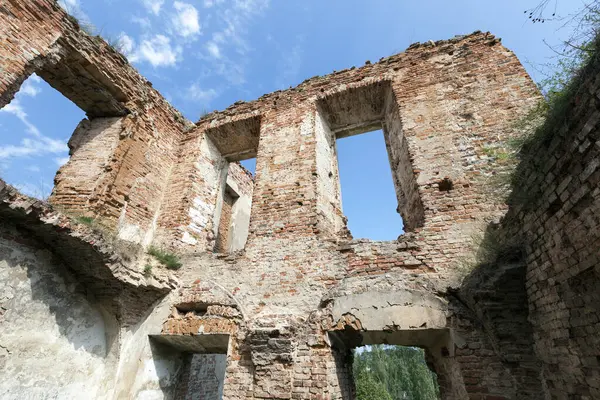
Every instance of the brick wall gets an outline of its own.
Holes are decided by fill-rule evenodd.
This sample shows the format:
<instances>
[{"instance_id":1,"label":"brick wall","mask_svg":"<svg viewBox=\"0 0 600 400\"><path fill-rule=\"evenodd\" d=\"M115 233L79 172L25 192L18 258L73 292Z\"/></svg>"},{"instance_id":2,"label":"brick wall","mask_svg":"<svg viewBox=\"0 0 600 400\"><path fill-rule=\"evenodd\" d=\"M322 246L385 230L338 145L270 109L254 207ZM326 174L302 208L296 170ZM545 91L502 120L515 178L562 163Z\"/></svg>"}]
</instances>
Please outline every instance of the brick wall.
<instances>
[{"instance_id":1,"label":"brick wall","mask_svg":"<svg viewBox=\"0 0 600 400\"><path fill-rule=\"evenodd\" d=\"M32 1L10 1L0 4L2 27L0 31L1 46L0 107L11 100L23 81L34 72L86 112L88 119L79 126L89 125L98 136L72 151L71 159L58 175L51 200L65 210L80 213L86 208L89 215L101 217L104 222L119 231L119 236L130 241L149 243L154 232L154 221L158 216L168 180L176 159L176 153L185 129L191 125L130 65L124 57L100 38L90 36L81 30L74 19L70 17L52 0ZM103 122L95 119L104 117L121 118L120 127L106 126L107 132L103 132ZM93 152L103 156L89 157Z\"/></svg>"},{"instance_id":2,"label":"brick wall","mask_svg":"<svg viewBox=\"0 0 600 400\"><path fill-rule=\"evenodd\" d=\"M88 116L72 139L73 159L58 174L53 201L76 212L84 209L118 231L121 239L167 246L182 253L183 268L177 272L179 291L172 296L172 313L164 322L161 335L210 340L212 335L229 335L224 398L351 399L353 389L349 349L370 339L382 342L388 338L425 347L438 374L444 399L539 399L543 382L556 397L595 395L595 359L581 348L597 346L590 330L595 327L594 252L595 228L596 175L595 84L592 78L581 93L570 125L535 151L541 155L526 172L528 185L549 184L538 195L539 208L511 210L525 224L513 230L523 233L527 274L502 266L503 275L477 281L466 296L455 291L461 276L461 259L472 254L472 233L499 219L508 207L490 196L484 180L502 166L485 149L517 134L512 126L541 96L514 54L502 46L492 34L479 32L449 40L413 45L403 53L303 82L298 87L265 95L252 102L239 102L220 112L209 114L191 126L129 64L103 41L87 36L50 0L19 2L4 2L0 33L4 52L0 99L5 105L24 78L34 71L85 110ZM410 232L393 242L375 242L349 239L340 205L335 138L375 128L383 127L401 213ZM231 175L252 199L248 242L242 252L213 255L219 217L227 214L220 203L228 171L235 160L257 156L255 180L240 169ZM353 295L371 299L407 295L415 301L386 304L369 314L349 309L340 317L332 311ZM333 343L333 331L344 331L342 343ZM534 342L544 379L539 379L540 365L530 347ZM526 287L531 309L522 306ZM558 372L566 365L570 374ZM100 98L85 95L93 90Z\"/></svg>"},{"instance_id":3,"label":"brick wall","mask_svg":"<svg viewBox=\"0 0 600 400\"><path fill-rule=\"evenodd\" d=\"M182 142L181 158L176 168L188 173L172 175L170 194L184 193L183 203L169 197L169 203L178 205L167 217L182 228L173 235L172 245L186 251L210 244L211 223L217 203L224 152L245 148L232 126L259 134L249 238L243 253L224 256L198 253L185 257L180 277L184 282L214 282L234 299L243 317L230 345L224 397L233 398L347 398L353 391L348 353L328 343L328 332L341 322L332 319L330 307L346 295L414 292L424 296L439 296L458 281L460 258L471 253L472 232L504 214L506 207L488 196L484 178L497 168L496 159L487 155L484 147L515 134L511 124L539 100L539 93L516 58L490 34L478 33L466 37L413 47L406 52L375 63L308 80L296 88L263 96L252 103L237 103L226 110L205 116ZM339 205L333 135L351 134L367 128L371 123L384 125L401 210L414 231L388 243L348 239ZM445 399L538 398L539 393L518 389L527 386L521 372L494 342L493 333L467 305L445 308L444 328L455 332L456 339L441 347L437 344L430 349L434 366L439 373ZM366 335L364 323L349 314L347 328L357 340ZM381 332L404 335L417 327L403 326L401 315L398 324L381 324ZM220 133L234 134L231 149L224 146ZM190 246L185 239L191 228L198 233L198 241ZM163 334L182 334L168 328ZM387 97L376 96L387 87ZM349 114L339 114L345 109L356 110ZM258 129L253 121L260 115Z\"/></svg>"},{"instance_id":4,"label":"brick wall","mask_svg":"<svg viewBox=\"0 0 600 400\"><path fill-rule=\"evenodd\" d=\"M597 334L600 315L597 286L599 281L600 209L600 149L598 145L600 137L599 121L600 61L596 57L579 76L564 108L551 119L545 127L544 134L537 137L527 146L522 155L523 160L518 168L516 186L510 198L511 206L500 230L506 235L506 242L523 253L526 264L525 282L536 354L542 363L542 377L546 396L553 398L595 398L600 396L600 341Z\"/></svg>"}]
</instances>

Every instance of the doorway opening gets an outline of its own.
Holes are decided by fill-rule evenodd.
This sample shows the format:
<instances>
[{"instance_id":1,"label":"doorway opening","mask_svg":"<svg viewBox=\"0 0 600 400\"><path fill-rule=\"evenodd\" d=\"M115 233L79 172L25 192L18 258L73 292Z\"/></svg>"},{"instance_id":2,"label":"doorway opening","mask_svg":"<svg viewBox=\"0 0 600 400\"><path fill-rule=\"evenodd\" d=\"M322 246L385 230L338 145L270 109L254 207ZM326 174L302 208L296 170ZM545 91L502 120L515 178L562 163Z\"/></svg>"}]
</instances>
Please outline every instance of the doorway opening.
<instances>
[{"instance_id":1,"label":"doorway opening","mask_svg":"<svg viewBox=\"0 0 600 400\"><path fill-rule=\"evenodd\" d=\"M427 366L425 351L421 348L396 345L367 345L353 349L353 374L357 400L365 400L375 398L383 400L438 400L441 396L436 374Z\"/></svg>"},{"instance_id":2,"label":"doorway opening","mask_svg":"<svg viewBox=\"0 0 600 400\"><path fill-rule=\"evenodd\" d=\"M223 393L227 360L227 354L198 354L188 353L183 355L183 363L175 392L175 398L194 400L195 399L218 400L223 399Z\"/></svg>"},{"instance_id":3,"label":"doorway opening","mask_svg":"<svg viewBox=\"0 0 600 400\"><path fill-rule=\"evenodd\" d=\"M218 400L222 399L226 373L229 335L223 334L200 334L196 335L149 335L155 374L144 374L147 387L160 387L161 398ZM197 311L192 311L194 315L198 316Z\"/></svg>"},{"instance_id":4,"label":"doorway opening","mask_svg":"<svg viewBox=\"0 0 600 400\"><path fill-rule=\"evenodd\" d=\"M84 111L38 76L32 73L23 83L12 101L0 110L0 177L23 193L39 199L46 200L53 189L56 171L69 160L69 150L67 143L74 129L85 116Z\"/></svg>"}]
</instances>

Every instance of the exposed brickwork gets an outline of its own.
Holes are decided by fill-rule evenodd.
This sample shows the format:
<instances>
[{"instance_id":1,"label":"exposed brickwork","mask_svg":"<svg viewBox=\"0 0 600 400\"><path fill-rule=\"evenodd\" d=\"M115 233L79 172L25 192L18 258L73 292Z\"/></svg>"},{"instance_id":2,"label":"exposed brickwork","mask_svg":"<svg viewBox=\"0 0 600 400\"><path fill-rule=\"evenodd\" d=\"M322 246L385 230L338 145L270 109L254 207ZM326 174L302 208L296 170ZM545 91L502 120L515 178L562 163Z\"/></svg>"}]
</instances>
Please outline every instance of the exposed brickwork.
<instances>
[{"instance_id":1,"label":"exposed brickwork","mask_svg":"<svg viewBox=\"0 0 600 400\"><path fill-rule=\"evenodd\" d=\"M232 219L232 209L235 200L230 191L226 190L224 194L222 204L218 232L216 240L215 251L222 252L227 252L229 243L229 239L231 227Z\"/></svg>"},{"instance_id":2,"label":"exposed brickwork","mask_svg":"<svg viewBox=\"0 0 600 400\"><path fill-rule=\"evenodd\" d=\"M600 250L600 188L600 130L598 124L600 120L600 60L595 59L581 75L567 106L543 135L531 143L524 152L523 161L516 172L519 184L510 197L511 207L501 226L493 230L500 243L507 242L505 252L511 257L521 254L523 267L521 283L525 288L519 297L527 296L529 307L528 316L533 328L532 340L535 344L535 351L542 364L542 378L547 397L559 399L576 398L596 398L600 396L600 371L599 367L600 341L597 334L600 315L598 293ZM500 260L505 259L507 254L501 255Z\"/></svg>"},{"instance_id":3,"label":"exposed brickwork","mask_svg":"<svg viewBox=\"0 0 600 400\"><path fill-rule=\"evenodd\" d=\"M425 347L430 365L438 375L443 399L481 399L598 398L597 315L598 297L595 293L598 234L598 119L596 69L589 69L568 124L531 150L540 156L520 167L526 188L539 188L534 207L512 207L502 228L525 245L510 249L514 257L478 268L459 290L462 259L473 254L472 233L500 220L508 207L490 196L484 179L503 166L485 150L515 135L514 125L541 97L515 55L491 34L478 32L451 40L412 45L407 51L364 66L309 79L297 87L265 95L251 103L240 102L191 124L183 119L123 58L100 39L89 37L51 0L9 1L0 5L1 68L0 105L6 104L27 76L34 71L86 111L88 118L81 122L70 142L72 157L57 176L52 201L68 212L92 216L122 239L145 246L151 243L179 252L183 266L175 279L162 272L144 276L144 266L156 267L140 249L130 264L78 233L58 229L65 217L50 222L51 207L27 204L10 190L0 214L68 259L91 292L113 299L110 310L126 324L133 315L146 320L153 339L173 347L160 361L173 368L169 379L148 377L153 368L123 364L136 373L134 385L115 393L123 397L177 393L181 398L208 385L202 378L211 366L178 353L227 353L227 366L222 396L226 399L351 399L354 391L351 369L351 348L364 344L387 343ZM409 232L393 242L352 241L342 212L335 139L376 128L383 129L401 215ZM237 205L226 198L229 183L239 196L252 197L250 217L231 224ZM218 223L232 230L250 224L246 247L226 253L226 232ZM178 288L147 317L140 316L152 303L174 286ZM257 156L255 179L235 162ZM133 358L160 359L150 341ZM86 255L86 264L76 260L79 253Z\"/></svg>"},{"instance_id":4,"label":"exposed brickwork","mask_svg":"<svg viewBox=\"0 0 600 400\"><path fill-rule=\"evenodd\" d=\"M52 199L54 203L78 212L85 208L90 215L101 215L104 220L120 230L120 236L129 240L148 243L152 237L154 220L157 216L176 157L176 152L184 132L191 124L169 105L150 83L128 64L127 60L99 37L93 37L80 30L75 20L68 16L53 0L33 1L10 1L0 4L1 21L0 36L1 67L0 86L0 106L8 104L23 81L32 73L36 73L87 113L89 121L79 126L101 126L102 122L95 122L96 117L121 117L120 127L112 124L109 131L80 145L81 154L72 146L72 158L57 177ZM87 174L80 186L76 184L81 173ZM104 154L100 157L89 158L90 153ZM101 133L101 127L96 127L96 133Z\"/></svg>"}]
</instances>

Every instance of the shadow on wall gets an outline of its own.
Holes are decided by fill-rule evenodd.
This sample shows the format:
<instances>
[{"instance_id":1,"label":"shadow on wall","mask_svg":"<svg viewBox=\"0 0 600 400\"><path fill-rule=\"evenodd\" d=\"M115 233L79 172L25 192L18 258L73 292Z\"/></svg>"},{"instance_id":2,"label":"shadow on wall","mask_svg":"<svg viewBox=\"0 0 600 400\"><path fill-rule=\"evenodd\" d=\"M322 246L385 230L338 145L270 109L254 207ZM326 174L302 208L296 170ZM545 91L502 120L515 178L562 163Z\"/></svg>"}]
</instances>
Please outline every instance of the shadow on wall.
<instances>
[{"instance_id":1,"label":"shadow on wall","mask_svg":"<svg viewBox=\"0 0 600 400\"><path fill-rule=\"evenodd\" d=\"M537 399L543 397L541 377L541 364L534 352L534 337L529 312L526 284L526 270L525 253L518 241L502 232L497 225L491 224L487 229L479 250L479 265L465 278L457 296L474 311L483 327L495 351L505 366L510 370L517 398Z\"/></svg>"},{"instance_id":2,"label":"shadow on wall","mask_svg":"<svg viewBox=\"0 0 600 400\"><path fill-rule=\"evenodd\" d=\"M0 306L4 309L3 317L0 321L0 335L4 343L8 342L12 332L30 332L27 341L15 336L15 344L22 346L56 346L55 342L61 338L67 339L75 350L82 350L98 358L106 358L117 336L117 324L114 318L101 311L100 307L93 305L93 299L87 289L72 276L53 254L46 250L36 242L28 239L14 228L4 226L0 231Z\"/></svg>"},{"instance_id":3,"label":"shadow on wall","mask_svg":"<svg viewBox=\"0 0 600 400\"><path fill-rule=\"evenodd\" d=\"M338 381L340 383L341 397L342 400L355 400L355 390L354 379L352 373L352 352L348 350L344 350L344 351L333 348L334 354L335 368Z\"/></svg>"},{"instance_id":4,"label":"shadow on wall","mask_svg":"<svg viewBox=\"0 0 600 400\"><path fill-rule=\"evenodd\" d=\"M177 395L182 376L183 368L186 356L172 347L155 341L151 339L149 340L152 356L151 363L148 359L148 365L144 366L142 371L138 371L138 380L142 379L142 388L137 394L137 398L164 398L165 400L183 398Z\"/></svg>"}]
</instances>

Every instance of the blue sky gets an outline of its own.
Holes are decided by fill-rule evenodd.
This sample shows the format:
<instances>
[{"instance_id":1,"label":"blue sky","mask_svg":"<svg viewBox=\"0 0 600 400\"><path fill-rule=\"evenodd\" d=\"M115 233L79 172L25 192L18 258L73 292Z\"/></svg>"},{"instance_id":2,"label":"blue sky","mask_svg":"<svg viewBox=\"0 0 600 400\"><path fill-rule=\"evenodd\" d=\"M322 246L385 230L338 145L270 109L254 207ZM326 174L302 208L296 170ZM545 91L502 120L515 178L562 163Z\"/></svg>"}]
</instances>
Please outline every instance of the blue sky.
<instances>
[{"instance_id":1,"label":"blue sky","mask_svg":"<svg viewBox=\"0 0 600 400\"><path fill-rule=\"evenodd\" d=\"M503 43L517 54L536 81L543 77L537 70L541 65L552 61L553 51L544 43L557 44L569 34L569 28L561 28L563 21L552 21L535 25L527 22L524 10L536 6L540 0L455 0L394 1L390 0L176 0L63 0L66 9L82 20L89 20L104 37L120 41L122 49L134 66L177 108L189 119L196 121L202 112L222 109L239 100L251 100L265 93L293 86L307 78L354 66L402 51L413 42L443 39L477 30L490 31L503 39ZM84 113L37 77L29 78L11 104L0 111L0 176L29 194L44 197L50 192L55 171L68 157L66 142ZM339 141L343 204L353 236L377 239L394 239L401 231L394 195L381 135L371 134ZM581 7L583 0L557 0L557 15L567 16ZM346 154L369 154L377 163L360 162ZM354 172L358 172L373 186L367 192ZM378 207L364 207L375 203Z\"/></svg>"}]
</instances>

